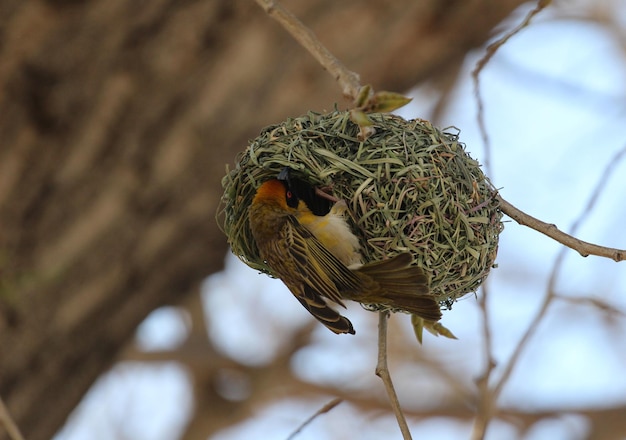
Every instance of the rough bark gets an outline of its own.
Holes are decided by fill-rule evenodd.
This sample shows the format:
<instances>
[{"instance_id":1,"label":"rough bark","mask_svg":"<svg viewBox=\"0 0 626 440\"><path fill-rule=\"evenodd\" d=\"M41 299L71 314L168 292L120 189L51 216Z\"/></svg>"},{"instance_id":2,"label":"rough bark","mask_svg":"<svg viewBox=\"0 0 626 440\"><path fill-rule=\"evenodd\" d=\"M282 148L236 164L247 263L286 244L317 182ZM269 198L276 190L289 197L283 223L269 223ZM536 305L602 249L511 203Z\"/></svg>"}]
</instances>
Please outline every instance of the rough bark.
<instances>
[{"instance_id":1,"label":"rough bark","mask_svg":"<svg viewBox=\"0 0 626 440\"><path fill-rule=\"evenodd\" d=\"M138 324L153 308L182 300L205 276L220 269L228 246L214 219L221 192L220 181L225 166L263 126L306 111L328 109L341 99L336 83L274 22L251 0L48 0L2 0L0 10L0 394L28 440L49 439L98 375L109 367ZM321 0L313 2L285 2L341 60L377 89L401 91L421 81L455 73L467 51L484 43L494 27L523 1L451 0L344 1Z\"/></svg>"}]
</instances>

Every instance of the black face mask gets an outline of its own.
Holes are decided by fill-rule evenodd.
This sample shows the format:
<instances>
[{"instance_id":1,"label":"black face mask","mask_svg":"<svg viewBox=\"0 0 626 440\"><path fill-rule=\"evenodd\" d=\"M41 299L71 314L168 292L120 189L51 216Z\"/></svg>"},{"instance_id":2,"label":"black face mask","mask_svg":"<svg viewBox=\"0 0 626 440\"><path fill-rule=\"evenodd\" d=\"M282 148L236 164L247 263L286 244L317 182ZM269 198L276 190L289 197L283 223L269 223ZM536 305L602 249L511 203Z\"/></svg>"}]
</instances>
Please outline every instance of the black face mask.
<instances>
[{"instance_id":1,"label":"black face mask","mask_svg":"<svg viewBox=\"0 0 626 440\"><path fill-rule=\"evenodd\" d=\"M329 213L332 206L331 201L316 194L314 187L307 182L294 176L290 167L286 167L278 174L278 179L285 184L287 191L286 199L287 205L296 209L300 200L304 201L307 206L314 215L323 216Z\"/></svg>"}]
</instances>

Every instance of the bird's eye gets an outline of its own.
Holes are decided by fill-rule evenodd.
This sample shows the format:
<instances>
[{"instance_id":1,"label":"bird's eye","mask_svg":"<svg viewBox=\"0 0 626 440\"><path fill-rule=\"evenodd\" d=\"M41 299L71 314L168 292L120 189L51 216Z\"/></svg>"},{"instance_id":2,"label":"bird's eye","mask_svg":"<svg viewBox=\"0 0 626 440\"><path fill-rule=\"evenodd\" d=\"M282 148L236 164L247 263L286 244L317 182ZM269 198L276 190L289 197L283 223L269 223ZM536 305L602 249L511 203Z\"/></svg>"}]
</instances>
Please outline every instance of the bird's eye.
<instances>
[{"instance_id":1,"label":"bird's eye","mask_svg":"<svg viewBox=\"0 0 626 440\"><path fill-rule=\"evenodd\" d=\"M286 195L286 202L289 207L293 208L297 208L299 201L297 195L290 190L287 190Z\"/></svg>"}]
</instances>

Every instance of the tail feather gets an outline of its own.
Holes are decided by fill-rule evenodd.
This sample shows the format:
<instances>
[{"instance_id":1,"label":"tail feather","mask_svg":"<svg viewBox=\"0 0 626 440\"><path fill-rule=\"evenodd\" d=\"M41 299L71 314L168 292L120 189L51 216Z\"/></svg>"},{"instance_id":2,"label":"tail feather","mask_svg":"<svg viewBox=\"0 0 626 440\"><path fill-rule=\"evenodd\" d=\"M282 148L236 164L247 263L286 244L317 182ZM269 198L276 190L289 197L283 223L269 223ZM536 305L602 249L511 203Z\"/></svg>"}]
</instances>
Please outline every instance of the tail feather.
<instances>
[{"instance_id":1,"label":"tail feather","mask_svg":"<svg viewBox=\"0 0 626 440\"><path fill-rule=\"evenodd\" d=\"M318 302L307 301L304 297L298 295L294 295L303 306L307 310L320 322L336 334L340 334L344 333L355 334L355 331L350 321L335 310L330 307L322 300Z\"/></svg>"},{"instance_id":2,"label":"tail feather","mask_svg":"<svg viewBox=\"0 0 626 440\"><path fill-rule=\"evenodd\" d=\"M371 287L362 293L362 297L353 299L363 303L381 304L417 315L427 320L438 321L441 317L440 307L433 295L429 293L428 278L421 268L411 265L413 259L409 253L402 253L390 259L364 265L354 271L368 277L372 282Z\"/></svg>"}]
</instances>

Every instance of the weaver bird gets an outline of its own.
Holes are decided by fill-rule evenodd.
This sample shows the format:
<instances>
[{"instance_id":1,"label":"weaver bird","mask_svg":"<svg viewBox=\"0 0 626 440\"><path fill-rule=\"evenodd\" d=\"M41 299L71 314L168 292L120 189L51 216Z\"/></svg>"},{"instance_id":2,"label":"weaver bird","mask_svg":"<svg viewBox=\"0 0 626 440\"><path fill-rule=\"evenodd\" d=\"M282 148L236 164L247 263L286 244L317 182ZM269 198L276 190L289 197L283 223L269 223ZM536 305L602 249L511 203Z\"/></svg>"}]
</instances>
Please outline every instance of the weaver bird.
<instances>
[{"instance_id":1,"label":"weaver bird","mask_svg":"<svg viewBox=\"0 0 626 440\"><path fill-rule=\"evenodd\" d=\"M260 254L274 275L281 279L303 306L318 320L335 333L355 333L352 323L327 304L328 299L345 308L344 299L354 300L363 304L374 304L405 311L431 321L438 321L441 317L440 307L434 297L429 292L427 275L418 267L413 265L410 253L402 253L390 259L361 265L359 240L351 231L343 215L345 204L329 208L330 203L315 195L313 188L305 182L291 177L288 167L280 173L279 178L266 181L258 189L249 209L249 224Z\"/></svg>"}]
</instances>

